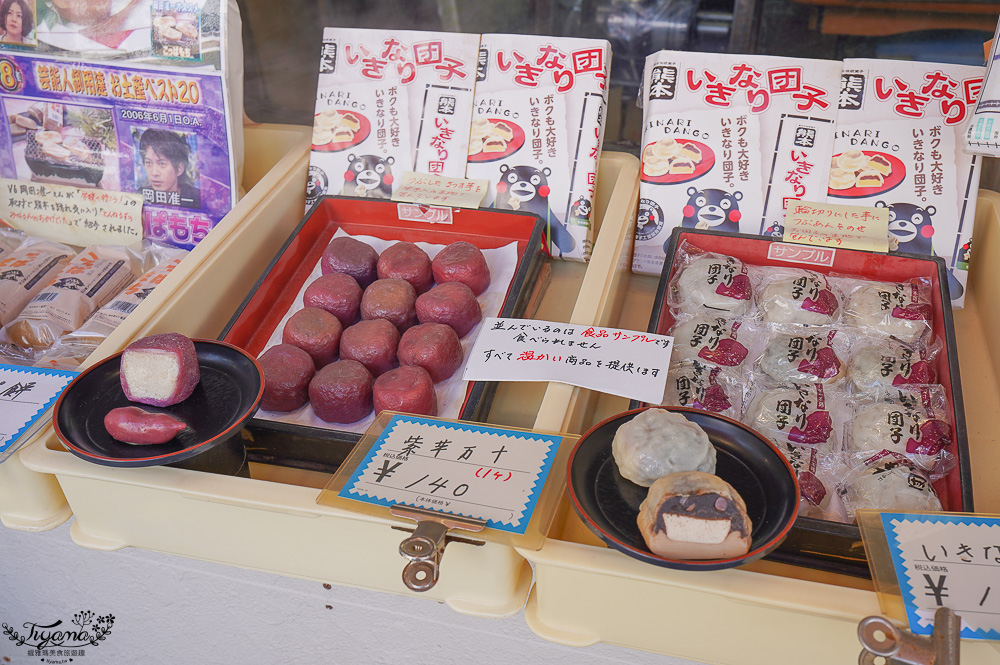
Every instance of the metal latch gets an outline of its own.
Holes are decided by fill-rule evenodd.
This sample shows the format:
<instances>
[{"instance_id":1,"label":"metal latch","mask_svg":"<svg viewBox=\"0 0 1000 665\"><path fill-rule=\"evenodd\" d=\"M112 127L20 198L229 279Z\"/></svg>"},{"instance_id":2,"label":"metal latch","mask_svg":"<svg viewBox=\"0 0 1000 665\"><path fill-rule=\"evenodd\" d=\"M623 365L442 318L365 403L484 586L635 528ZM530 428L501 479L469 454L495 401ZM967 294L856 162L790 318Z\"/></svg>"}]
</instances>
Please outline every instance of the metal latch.
<instances>
[{"instance_id":1,"label":"metal latch","mask_svg":"<svg viewBox=\"0 0 1000 665\"><path fill-rule=\"evenodd\" d=\"M915 635L899 628L883 617L879 616L869 616L859 623L858 636L863 648L859 658L859 665L876 665L882 657L886 665L959 665L961 624L960 617L947 607L941 607L936 610L932 636Z\"/></svg>"},{"instance_id":2,"label":"metal latch","mask_svg":"<svg viewBox=\"0 0 1000 665\"><path fill-rule=\"evenodd\" d=\"M426 591L432 588L438 580L441 559L446 545L451 542L460 542L473 545L482 546L484 542L448 535L448 529L461 529L474 532L482 531L486 525L485 520L447 514L427 509L397 504L390 508L390 514L416 521L417 525L415 529L392 527L400 530L413 532L399 546L400 555L409 560L402 573L402 580L409 589L416 591Z\"/></svg>"}]
</instances>

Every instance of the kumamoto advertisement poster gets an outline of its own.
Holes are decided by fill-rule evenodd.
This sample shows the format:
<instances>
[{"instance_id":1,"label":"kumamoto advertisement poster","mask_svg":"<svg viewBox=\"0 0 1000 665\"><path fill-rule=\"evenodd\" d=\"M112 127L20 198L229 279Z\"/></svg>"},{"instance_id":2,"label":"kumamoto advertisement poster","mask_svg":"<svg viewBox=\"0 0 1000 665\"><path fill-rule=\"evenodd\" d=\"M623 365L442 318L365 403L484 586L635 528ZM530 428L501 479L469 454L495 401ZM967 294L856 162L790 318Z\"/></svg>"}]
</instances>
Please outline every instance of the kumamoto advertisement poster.
<instances>
[{"instance_id":1,"label":"kumamoto advertisement poster","mask_svg":"<svg viewBox=\"0 0 1000 665\"><path fill-rule=\"evenodd\" d=\"M233 153L225 113L225 102L221 75L207 73L171 72L7 54L0 55L0 101L4 122L0 123L0 178L142 194L144 236L188 250L199 242L229 212L235 202Z\"/></svg>"}]
</instances>

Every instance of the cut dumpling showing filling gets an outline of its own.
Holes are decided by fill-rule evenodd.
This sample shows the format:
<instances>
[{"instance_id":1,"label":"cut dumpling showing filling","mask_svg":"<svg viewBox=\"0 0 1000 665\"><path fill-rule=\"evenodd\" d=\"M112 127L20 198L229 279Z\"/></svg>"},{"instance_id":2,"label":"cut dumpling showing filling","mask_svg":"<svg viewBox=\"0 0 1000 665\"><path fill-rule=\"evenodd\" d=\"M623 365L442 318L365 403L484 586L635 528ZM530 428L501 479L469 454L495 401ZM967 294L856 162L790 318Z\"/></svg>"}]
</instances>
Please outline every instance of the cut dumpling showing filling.
<instances>
[{"instance_id":1,"label":"cut dumpling showing filling","mask_svg":"<svg viewBox=\"0 0 1000 665\"><path fill-rule=\"evenodd\" d=\"M871 157L866 168L875 170L879 172L884 176L888 176L892 170L891 164L886 157L880 154L876 154Z\"/></svg>"},{"instance_id":2,"label":"cut dumpling showing filling","mask_svg":"<svg viewBox=\"0 0 1000 665\"><path fill-rule=\"evenodd\" d=\"M128 400L158 406L167 406L180 402L190 396L200 379L200 373L194 343L184 336L176 333L165 333L141 339L132 344L122 353L120 374L123 391Z\"/></svg>"},{"instance_id":3,"label":"cut dumpling showing filling","mask_svg":"<svg viewBox=\"0 0 1000 665\"><path fill-rule=\"evenodd\" d=\"M671 164L669 172L672 174L692 174L695 170L695 165L693 161L689 159L684 159L678 158Z\"/></svg>"},{"instance_id":4,"label":"cut dumpling showing filling","mask_svg":"<svg viewBox=\"0 0 1000 665\"><path fill-rule=\"evenodd\" d=\"M692 143L686 143L681 150L681 156L686 157L692 160L696 163L702 161L702 150Z\"/></svg>"},{"instance_id":5,"label":"cut dumpling showing filling","mask_svg":"<svg viewBox=\"0 0 1000 665\"><path fill-rule=\"evenodd\" d=\"M736 557L748 553L751 543L752 525L743 500L733 487L718 477L708 473L693 471L670 474L657 480L651 487L637 517L637 524L648 547L654 553L667 558L699 560Z\"/></svg>"},{"instance_id":6,"label":"cut dumpling showing filling","mask_svg":"<svg viewBox=\"0 0 1000 665\"><path fill-rule=\"evenodd\" d=\"M506 151L507 142L500 138L491 138L483 142L483 152L488 152L493 153Z\"/></svg>"},{"instance_id":7,"label":"cut dumpling showing filling","mask_svg":"<svg viewBox=\"0 0 1000 665\"><path fill-rule=\"evenodd\" d=\"M680 471L701 471L714 474L716 462L716 451L703 429L680 414L660 409L647 409L619 427L612 442L612 453L622 476L639 485L647 487L663 476Z\"/></svg>"},{"instance_id":8,"label":"cut dumpling showing filling","mask_svg":"<svg viewBox=\"0 0 1000 665\"><path fill-rule=\"evenodd\" d=\"M354 139L355 132L347 127L339 127L332 133L332 138L334 142L348 142Z\"/></svg>"},{"instance_id":9,"label":"cut dumpling showing filling","mask_svg":"<svg viewBox=\"0 0 1000 665\"><path fill-rule=\"evenodd\" d=\"M866 188L879 187L883 185L884 181L882 174L877 171L870 169L866 169L861 171L857 178L857 187Z\"/></svg>"}]
</instances>

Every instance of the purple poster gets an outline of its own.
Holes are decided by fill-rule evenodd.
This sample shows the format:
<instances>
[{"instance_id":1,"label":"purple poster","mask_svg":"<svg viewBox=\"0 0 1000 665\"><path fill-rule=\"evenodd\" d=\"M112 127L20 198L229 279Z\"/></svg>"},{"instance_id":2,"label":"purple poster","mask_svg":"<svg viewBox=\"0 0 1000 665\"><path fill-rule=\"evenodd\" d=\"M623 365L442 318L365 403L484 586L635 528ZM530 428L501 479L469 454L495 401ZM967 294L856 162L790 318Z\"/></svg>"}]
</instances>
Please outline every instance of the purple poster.
<instances>
[{"instance_id":1,"label":"purple poster","mask_svg":"<svg viewBox=\"0 0 1000 665\"><path fill-rule=\"evenodd\" d=\"M57 60L43 57L2 54L0 58L0 101L4 122L0 123L0 177L143 194L143 229L145 237L188 249L198 243L232 208L235 198L231 144L227 126L222 79L216 74L113 66L101 63Z\"/></svg>"}]
</instances>

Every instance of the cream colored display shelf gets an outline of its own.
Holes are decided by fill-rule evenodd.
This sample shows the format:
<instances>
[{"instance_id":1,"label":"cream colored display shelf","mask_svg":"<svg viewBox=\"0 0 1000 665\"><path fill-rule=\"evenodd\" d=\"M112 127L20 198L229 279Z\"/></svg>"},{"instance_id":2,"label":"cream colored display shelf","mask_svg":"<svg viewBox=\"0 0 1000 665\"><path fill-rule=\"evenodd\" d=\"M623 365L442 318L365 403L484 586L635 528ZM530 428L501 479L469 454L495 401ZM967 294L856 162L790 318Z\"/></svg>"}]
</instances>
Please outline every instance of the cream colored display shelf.
<instances>
[{"instance_id":1,"label":"cream colored display shelf","mask_svg":"<svg viewBox=\"0 0 1000 665\"><path fill-rule=\"evenodd\" d=\"M582 523L564 496L545 545L538 551L519 550L533 565L536 580L524 613L531 631L552 642L580 646L603 642L692 660L731 665L770 665L801 662L835 665L856 662L861 648L856 633L859 620L880 611L876 595L867 581L762 561L743 568L714 572L677 571L650 566L604 546ZM971 453L976 509L985 513L1000 514L1000 487L995 480L1000 469L1000 432L995 423L1000 400L1000 347L1000 194L981 191L976 217L974 266L965 309L954 312ZM657 287L657 278L622 274L615 296L623 306L609 325L646 330ZM628 407L624 399L580 391L576 398L586 404L575 412L586 414L584 422L567 420L553 426L577 433ZM963 640L962 663L1000 663L1000 647L995 643Z\"/></svg>"},{"instance_id":2,"label":"cream colored display shelf","mask_svg":"<svg viewBox=\"0 0 1000 665\"><path fill-rule=\"evenodd\" d=\"M228 313L243 300L247 284L253 284L270 259L274 247L279 246L301 218L309 150L309 133L305 128L281 125L253 125L245 128L245 159L241 187L247 193L213 231L97 349L83 367L120 350L144 331L162 325L185 330L192 336L215 337L228 320ZM66 521L72 512L55 478L26 469L17 453L0 464L0 521L9 528L31 531L48 530ZM226 248L234 248L233 256L243 256L239 261L221 260L217 253ZM250 235L241 232L251 228L255 230Z\"/></svg>"},{"instance_id":3,"label":"cream colored display shelf","mask_svg":"<svg viewBox=\"0 0 1000 665\"><path fill-rule=\"evenodd\" d=\"M65 452L50 431L21 455L24 463L35 471L56 474L76 517L70 534L78 544L97 549L114 549L131 546L282 574L413 596L400 579L405 562L397 551L406 534L390 527L413 525L317 505L316 500L329 475L252 463L249 478L221 476L170 467L120 469L94 465ZM551 277L534 311L534 318L590 324L602 307L598 295L631 241L638 198L638 160L629 154L607 153L601 159L595 203L596 244L590 264L550 261ZM524 605L531 582L531 568L512 547L489 542L482 546L453 542L444 552L439 583L420 596L443 602L463 614L496 617L512 615ZM495 424L519 426L540 421L558 423L575 400L577 390L560 384L509 384L498 391L488 420ZM212 282L206 280L199 310L214 310L221 320L234 313L238 302L213 303ZM161 318L135 333L144 334L183 326L179 318ZM215 258L228 265L240 260L244 252L224 248ZM234 242L244 241L244 234L234 234Z\"/></svg>"}]
</instances>

